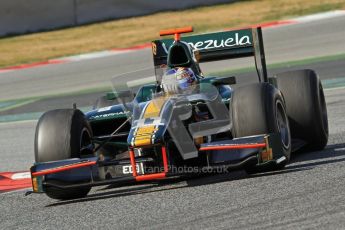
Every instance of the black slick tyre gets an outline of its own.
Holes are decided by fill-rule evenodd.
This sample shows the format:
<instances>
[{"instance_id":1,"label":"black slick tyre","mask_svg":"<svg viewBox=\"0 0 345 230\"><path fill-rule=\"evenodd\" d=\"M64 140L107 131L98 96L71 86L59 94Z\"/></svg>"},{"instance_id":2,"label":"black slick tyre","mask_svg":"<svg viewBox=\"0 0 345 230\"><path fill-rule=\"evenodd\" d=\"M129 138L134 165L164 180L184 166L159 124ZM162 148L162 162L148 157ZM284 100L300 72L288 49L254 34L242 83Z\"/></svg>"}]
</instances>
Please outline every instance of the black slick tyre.
<instances>
[{"instance_id":1,"label":"black slick tyre","mask_svg":"<svg viewBox=\"0 0 345 230\"><path fill-rule=\"evenodd\" d=\"M280 133L284 154L287 159L279 164L271 164L260 167L252 164L246 166L245 169L249 174L264 171L278 170L284 168L290 158L291 150L291 141L290 130L284 101L281 92L271 84L267 83L255 83L240 87L234 90L232 98L231 114L233 123L232 134L234 138L271 133Z\"/></svg>"},{"instance_id":2,"label":"black slick tyre","mask_svg":"<svg viewBox=\"0 0 345 230\"><path fill-rule=\"evenodd\" d=\"M327 110L323 88L320 80L316 73L312 70L297 70L278 74L275 77L276 83L279 90L283 93L286 104L286 108L290 125L292 138L304 140L307 144L306 149L311 151L322 150L327 144L329 132L328 129L328 125Z\"/></svg>"},{"instance_id":3,"label":"black slick tyre","mask_svg":"<svg viewBox=\"0 0 345 230\"><path fill-rule=\"evenodd\" d=\"M92 131L84 115L80 110L72 109L59 109L45 112L39 120L36 127L35 140L35 162L43 162L54 161L79 157L81 157L81 150L91 144ZM45 191L48 196L55 199L71 199L85 197L92 187L87 187L75 189L61 189L53 187L46 187Z\"/></svg>"}]
</instances>

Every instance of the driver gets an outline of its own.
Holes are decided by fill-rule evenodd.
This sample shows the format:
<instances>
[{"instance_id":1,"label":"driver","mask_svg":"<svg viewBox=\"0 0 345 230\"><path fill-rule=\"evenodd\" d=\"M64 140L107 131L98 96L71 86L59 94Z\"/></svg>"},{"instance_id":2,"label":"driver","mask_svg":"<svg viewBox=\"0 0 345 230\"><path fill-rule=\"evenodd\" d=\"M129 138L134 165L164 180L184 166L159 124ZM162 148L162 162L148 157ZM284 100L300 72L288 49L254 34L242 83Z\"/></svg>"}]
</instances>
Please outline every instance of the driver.
<instances>
[{"instance_id":1,"label":"driver","mask_svg":"<svg viewBox=\"0 0 345 230\"><path fill-rule=\"evenodd\" d=\"M193 88L193 85L196 85L198 82L198 78L194 73L191 68L181 67L177 67L179 68L174 68L167 70L162 79L162 87L166 93L179 93L182 89L182 91Z\"/></svg>"}]
</instances>

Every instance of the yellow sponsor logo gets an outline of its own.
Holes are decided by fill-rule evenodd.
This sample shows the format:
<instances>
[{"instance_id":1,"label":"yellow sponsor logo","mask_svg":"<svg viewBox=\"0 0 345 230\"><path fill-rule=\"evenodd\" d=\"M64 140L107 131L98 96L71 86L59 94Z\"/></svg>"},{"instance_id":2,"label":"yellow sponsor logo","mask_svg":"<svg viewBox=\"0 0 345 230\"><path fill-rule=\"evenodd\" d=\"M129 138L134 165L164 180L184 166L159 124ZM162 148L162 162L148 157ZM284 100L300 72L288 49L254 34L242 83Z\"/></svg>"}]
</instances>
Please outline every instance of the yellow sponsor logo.
<instances>
[{"instance_id":1,"label":"yellow sponsor logo","mask_svg":"<svg viewBox=\"0 0 345 230\"><path fill-rule=\"evenodd\" d=\"M156 128L152 125L153 126L140 127L137 132L136 134L137 136L146 135L150 135L154 133L157 129L154 129Z\"/></svg>"},{"instance_id":2,"label":"yellow sponsor logo","mask_svg":"<svg viewBox=\"0 0 345 230\"><path fill-rule=\"evenodd\" d=\"M151 145L152 143L153 136L158 129L154 127L156 126L154 125L150 125L148 124L147 126L139 127L136 131L134 135L134 145L136 146L140 146ZM159 117L162 108L167 98L161 97L163 98L159 98L151 100L147 106L145 110L142 118L144 119L148 118Z\"/></svg>"},{"instance_id":3,"label":"yellow sponsor logo","mask_svg":"<svg viewBox=\"0 0 345 230\"><path fill-rule=\"evenodd\" d=\"M153 100L149 102L149 104L146 109L143 118L159 117L160 112L166 100L164 99L166 98L156 98L158 99L153 99Z\"/></svg>"},{"instance_id":4,"label":"yellow sponsor logo","mask_svg":"<svg viewBox=\"0 0 345 230\"><path fill-rule=\"evenodd\" d=\"M157 131L157 127L156 129L155 126L152 125L152 126L141 127L139 128L138 129L135 136L135 140L134 142L135 146L143 146L152 144L151 142L153 134Z\"/></svg>"},{"instance_id":5,"label":"yellow sponsor logo","mask_svg":"<svg viewBox=\"0 0 345 230\"><path fill-rule=\"evenodd\" d=\"M35 177L33 177L32 180L33 190L34 192L38 192L39 191L37 178Z\"/></svg>"}]
</instances>

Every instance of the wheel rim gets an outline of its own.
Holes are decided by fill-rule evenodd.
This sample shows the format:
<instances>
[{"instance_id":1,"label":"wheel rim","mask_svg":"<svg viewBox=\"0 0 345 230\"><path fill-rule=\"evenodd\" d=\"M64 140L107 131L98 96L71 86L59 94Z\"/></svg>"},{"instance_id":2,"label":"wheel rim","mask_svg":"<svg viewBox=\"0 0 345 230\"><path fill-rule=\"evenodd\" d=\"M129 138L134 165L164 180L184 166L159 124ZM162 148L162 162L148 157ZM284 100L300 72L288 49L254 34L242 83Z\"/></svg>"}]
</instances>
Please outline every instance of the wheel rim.
<instances>
[{"instance_id":1,"label":"wheel rim","mask_svg":"<svg viewBox=\"0 0 345 230\"><path fill-rule=\"evenodd\" d=\"M80 150L84 149L85 148L91 144L92 144L91 139L91 135L89 131L86 127L84 127L81 132L80 141Z\"/></svg>"},{"instance_id":2,"label":"wheel rim","mask_svg":"<svg viewBox=\"0 0 345 230\"><path fill-rule=\"evenodd\" d=\"M280 101L277 101L276 106L276 119L278 131L280 133L283 146L285 149L289 149L291 141L290 140L290 130L288 122L288 119L286 114L285 109L283 105Z\"/></svg>"}]
</instances>

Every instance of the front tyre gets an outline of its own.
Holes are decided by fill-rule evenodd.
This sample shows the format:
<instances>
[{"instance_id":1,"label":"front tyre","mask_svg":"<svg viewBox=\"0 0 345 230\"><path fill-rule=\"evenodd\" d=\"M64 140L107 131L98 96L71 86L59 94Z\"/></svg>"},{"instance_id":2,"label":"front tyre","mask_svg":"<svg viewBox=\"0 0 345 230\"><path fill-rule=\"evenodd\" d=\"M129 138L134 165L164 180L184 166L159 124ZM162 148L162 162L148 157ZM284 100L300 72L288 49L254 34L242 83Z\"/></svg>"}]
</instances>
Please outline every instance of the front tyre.
<instances>
[{"instance_id":1,"label":"front tyre","mask_svg":"<svg viewBox=\"0 0 345 230\"><path fill-rule=\"evenodd\" d=\"M232 134L234 138L271 133L279 133L281 136L281 142L286 160L279 164L267 165L263 166L249 165L245 166L246 173L254 173L258 172L276 170L284 168L290 158L291 150L291 138L289 124L286 112L285 104L281 92L271 84L267 83L254 83L235 89L233 93L231 111L233 125Z\"/></svg>"},{"instance_id":2,"label":"front tyre","mask_svg":"<svg viewBox=\"0 0 345 230\"><path fill-rule=\"evenodd\" d=\"M82 150L91 145L92 132L91 128L84 115L80 110L72 109L58 109L56 110L48 111L41 116L36 127L35 140L35 162L42 162L62 160L72 158L78 158L82 157ZM65 199L71 199L85 197L92 187L87 187L75 189L61 189L53 187L46 187L45 190L47 195L52 198L64 200Z\"/></svg>"}]
</instances>

